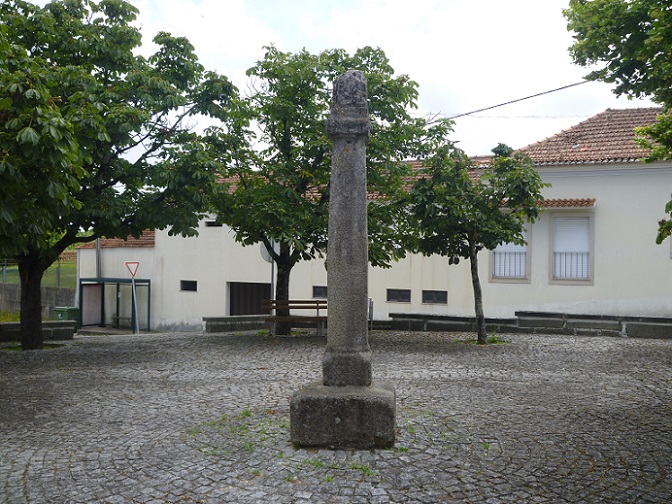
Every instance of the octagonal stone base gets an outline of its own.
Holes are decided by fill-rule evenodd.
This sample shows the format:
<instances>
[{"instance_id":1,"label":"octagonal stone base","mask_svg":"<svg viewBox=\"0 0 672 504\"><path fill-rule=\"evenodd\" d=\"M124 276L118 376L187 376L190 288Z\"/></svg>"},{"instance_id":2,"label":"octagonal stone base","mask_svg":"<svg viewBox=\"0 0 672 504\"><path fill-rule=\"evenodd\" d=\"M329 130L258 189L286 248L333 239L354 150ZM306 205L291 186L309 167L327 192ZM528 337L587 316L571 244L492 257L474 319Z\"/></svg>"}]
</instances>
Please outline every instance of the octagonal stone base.
<instances>
[{"instance_id":1,"label":"octagonal stone base","mask_svg":"<svg viewBox=\"0 0 672 504\"><path fill-rule=\"evenodd\" d=\"M290 433L292 443L302 447L347 448L364 449L393 447L395 439L396 396L394 386L386 382L374 383L370 386L326 386L319 381L303 387L293 395L290 402Z\"/></svg>"}]
</instances>

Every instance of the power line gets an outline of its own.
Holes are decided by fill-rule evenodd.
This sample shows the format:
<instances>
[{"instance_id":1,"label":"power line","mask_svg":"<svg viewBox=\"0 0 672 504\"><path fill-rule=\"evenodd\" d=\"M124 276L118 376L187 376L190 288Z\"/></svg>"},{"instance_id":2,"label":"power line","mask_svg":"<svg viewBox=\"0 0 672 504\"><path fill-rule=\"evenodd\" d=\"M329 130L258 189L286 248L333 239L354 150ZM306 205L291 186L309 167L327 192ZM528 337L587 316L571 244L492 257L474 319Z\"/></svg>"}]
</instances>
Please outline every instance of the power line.
<instances>
[{"instance_id":1,"label":"power line","mask_svg":"<svg viewBox=\"0 0 672 504\"><path fill-rule=\"evenodd\" d=\"M469 112L455 115L448 117L448 119L453 119L485 111L519 102L533 98L545 95L570 88L591 82L592 81L583 80L575 83L539 93L503 103L496 105L483 108Z\"/></svg>"}]
</instances>

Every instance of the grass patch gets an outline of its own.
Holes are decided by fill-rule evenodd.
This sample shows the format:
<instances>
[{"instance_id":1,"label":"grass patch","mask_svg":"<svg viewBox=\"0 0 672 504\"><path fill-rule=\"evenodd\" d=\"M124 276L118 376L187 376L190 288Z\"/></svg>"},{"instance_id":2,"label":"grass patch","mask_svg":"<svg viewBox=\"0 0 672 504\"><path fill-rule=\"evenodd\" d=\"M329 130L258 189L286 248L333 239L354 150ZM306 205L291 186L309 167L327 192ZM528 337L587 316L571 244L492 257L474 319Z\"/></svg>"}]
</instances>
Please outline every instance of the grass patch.
<instances>
[{"instance_id":1,"label":"grass patch","mask_svg":"<svg viewBox=\"0 0 672 504\"><path fill-rule=\"evenodd\" d=\"M67 261L63 260L55 262L45 271L41 284L44 287L56 287L76 289L77 267L76 260L72 261ZM8 284L20 284L18 265L9 265L3 268L0 265L0 280Z\"/></svg>"},{"instance_id":2,"label":"grass patch","mask_svg":"<svg viewBox=\"0 0 672 504\"><path fill-rule=\"evenodd\" d=\"M17 312L4 311L0 311L0 322L19 322L20 320L20 314Z\"/></svg>"},{"instance_id":3,"label":"grass patch","mask_svg":"<svg viewBox=\"0 0 672 504\"><path fill-rule=\"evenodd\" d=\"M23 350L21 344L18 342L12 342L6 346L0 347L0 352L10 352L21 351ZM46 343L42 346L41 350L49 350L63 347L66 345L62 344Z\"/></svg>"}]
</instances>

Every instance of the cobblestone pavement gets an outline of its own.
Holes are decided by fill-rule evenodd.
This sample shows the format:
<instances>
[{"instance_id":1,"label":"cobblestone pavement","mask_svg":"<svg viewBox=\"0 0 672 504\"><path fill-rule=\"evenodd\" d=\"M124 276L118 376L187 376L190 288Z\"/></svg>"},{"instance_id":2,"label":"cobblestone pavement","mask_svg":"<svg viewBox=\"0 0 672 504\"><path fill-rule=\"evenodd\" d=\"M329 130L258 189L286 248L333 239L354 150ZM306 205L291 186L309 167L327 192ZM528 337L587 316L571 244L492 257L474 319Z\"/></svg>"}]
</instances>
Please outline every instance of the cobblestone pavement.
<instances>
[{"instance_id":1,"label":"cobblestone pavement","mask_svg":"<svg viewBox=\"0 0 672 504\"><path fill-rule=\"evenodd\" d=\"M167 334L80 337L60 348L29 352L0 352L0 503L441 503L665 503L672 494L672 341L616 338L518 335L505 335L510 343L480 347L465 342L472 334L372 332L374 379L386 379L396 384L398 439L394 449L373 451L294 449L289 442L289 396L301 386L321 378L321 358L325 340L308 334L286 338L273 338L250 332L235 334Z\"/></svg>"}]
</instances>

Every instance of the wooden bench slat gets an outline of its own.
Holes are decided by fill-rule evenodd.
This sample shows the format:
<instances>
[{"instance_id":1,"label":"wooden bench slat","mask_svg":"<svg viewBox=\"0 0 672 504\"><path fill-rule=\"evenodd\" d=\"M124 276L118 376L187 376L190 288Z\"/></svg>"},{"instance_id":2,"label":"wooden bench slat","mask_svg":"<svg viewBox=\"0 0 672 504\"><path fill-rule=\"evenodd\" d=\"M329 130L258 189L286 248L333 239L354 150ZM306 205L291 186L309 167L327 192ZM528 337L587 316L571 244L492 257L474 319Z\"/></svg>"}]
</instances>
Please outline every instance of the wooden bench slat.
<instances>
[{"instance_id":1,"label":"wooden bench slat","mask_svg":"<svg viewBox=\"0 0 672 504\"><path fill-rule=\"evenodd\" d=\"M318 308L323 309L327 309L327 302L323 300L306 301L300 300L267 300L262 302L262 306L266 308L284 309L288 308L305 309L311 308L314 309Z\"/></svg>"},{"instance_id":2,"label":"wooden bench slat","mask_svg":"<svg viewBox=\"0 0 672 504\"><path fill-rule=\"evenodd\" d=\"M320 315L320 310L327 310L327 300L323 299L312 299L310 300L266 300L262 301L262 309L273 311L281 310L290 312L294 310L314 310L317 315L270 315L265 318L265 322L270 322L272 326L271 332L274 333L276 322L295 322L305 321L316 322L319 335L323 334L324 325L327 320L327 315Z\"/></svg>"},{"instance_id":3,"label":"wooden bench slat","mask_svg":"<svg viewBox=\"0 0 672 504\"><path fill-rule=\"evenodd\" d=\"M264 321L322 321L327 320L327 315L323 316L274 316L266 317Z\"/></svg>"}]
</instances>

